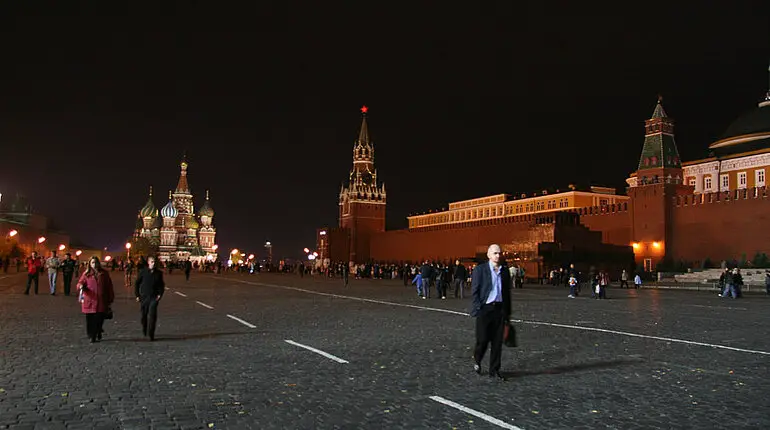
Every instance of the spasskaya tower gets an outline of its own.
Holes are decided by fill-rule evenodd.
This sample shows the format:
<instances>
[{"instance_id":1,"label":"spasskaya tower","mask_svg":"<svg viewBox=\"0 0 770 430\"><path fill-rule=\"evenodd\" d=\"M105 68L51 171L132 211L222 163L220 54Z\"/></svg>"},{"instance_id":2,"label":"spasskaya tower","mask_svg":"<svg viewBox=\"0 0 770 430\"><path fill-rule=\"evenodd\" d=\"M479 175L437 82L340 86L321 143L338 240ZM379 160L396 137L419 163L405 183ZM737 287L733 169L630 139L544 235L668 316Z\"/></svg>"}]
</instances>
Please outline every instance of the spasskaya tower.
<instances>
[{"instance_id":1,"label":"spasskaya tower","mask_svg":"<svg viewBox=\"0 0 770 430\"><path fill-rule=\"evenodd\" d=\"M347 184L342 184L339 195L339 227L348 230L350 261L358 263L367 262L370 258L370 239L373 233L383 232L385 228L386 193L384 184L378 184L377 173L374 163L374 146L369 136L367 121L367 107L361 107L362 121L358 137L353 146L353 164Z\"/></svg>"}]
</instances>

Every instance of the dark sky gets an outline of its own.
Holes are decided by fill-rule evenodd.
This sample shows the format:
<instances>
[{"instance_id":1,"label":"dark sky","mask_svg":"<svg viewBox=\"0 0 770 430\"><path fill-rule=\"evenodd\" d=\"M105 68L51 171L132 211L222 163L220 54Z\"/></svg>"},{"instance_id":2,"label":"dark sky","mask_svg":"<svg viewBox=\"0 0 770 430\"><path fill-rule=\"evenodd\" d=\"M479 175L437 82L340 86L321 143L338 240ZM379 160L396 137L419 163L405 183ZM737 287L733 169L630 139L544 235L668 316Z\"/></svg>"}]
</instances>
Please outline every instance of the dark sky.
<instances>
[{"instance_id":1,"label":"dark sky","mask_svg":"<svg viewBox=\"0 0 770 430\"><path fill-rule=\"evenodd\" d=\"M677 122L677 142L684 161L704 156L707 148L739 114L754 107L767 90L770 58L770 17L767 2L666 2L621 2L618 8L595 7L586 2L515 2L475 3L415 2L404 8L385 2L356 2L354 7L340 8L327 2L253 2L255 6L235 9L212 2L192 2L176 10L159 6L124 11L109 7L9 9L0 9L0 150L0 191L7 195L19 191L76 238L92 246L118 248L130 233L151 183L156 189L156 205L164 205L167 191L176 185L180 156L187 149L190 161L189 180L198 208L210 188L220 246L258 252L266 239L272 241L276 255L297 256L303 247L313 247L316 227L337 223L337 193L352 164L352 145L360 124L359 106L369 105L369 127L377 150L375 163L388 191L388 228L404 228L407 214L445 207L451 201L504 192L515 194L581 182L622 188L638 160L643 141L643 121L652 113L658 93L663 95L665 109Z\"/></svg>"}]
</instances>

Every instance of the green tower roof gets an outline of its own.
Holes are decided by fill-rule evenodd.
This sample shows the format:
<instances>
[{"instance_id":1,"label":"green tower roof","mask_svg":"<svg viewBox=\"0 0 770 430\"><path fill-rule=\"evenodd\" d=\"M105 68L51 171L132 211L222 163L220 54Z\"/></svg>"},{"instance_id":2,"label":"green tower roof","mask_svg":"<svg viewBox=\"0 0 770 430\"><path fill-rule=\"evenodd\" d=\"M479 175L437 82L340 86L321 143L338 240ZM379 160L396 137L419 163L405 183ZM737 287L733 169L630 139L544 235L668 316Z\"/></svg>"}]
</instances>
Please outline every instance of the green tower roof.
<instances>
[{"instance_id":1,"label":"green tower roof","mask_svg":"<svg viewBox=\"0 0 770 430\"><path fill-rule=\"evenodd\" d=\"M668 117L661 103L662 99L659 97L658 102L651 118L645 121L645 139L638 166L638 170L658 168L681 168L681 162L675 140L674 135L674 123L672 119Z\"/></svg>"}]
</instances>

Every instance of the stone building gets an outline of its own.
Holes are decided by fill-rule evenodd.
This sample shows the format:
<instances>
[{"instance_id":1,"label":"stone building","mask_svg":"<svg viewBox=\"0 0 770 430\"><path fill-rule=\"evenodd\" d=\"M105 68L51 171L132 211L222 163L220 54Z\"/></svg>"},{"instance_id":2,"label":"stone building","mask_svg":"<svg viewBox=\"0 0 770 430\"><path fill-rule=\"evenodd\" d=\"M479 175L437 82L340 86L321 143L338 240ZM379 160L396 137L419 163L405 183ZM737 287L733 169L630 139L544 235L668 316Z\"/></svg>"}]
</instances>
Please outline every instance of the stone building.
<instances>
[{"instance_id":1,"label":"stone building","mask_svg":"<svg viewBox=\"0 0 770 430\"><path fill-rule=\"evenodd\" d=\"M179 261L188 260L202 262L207 260L212 262L217 257L215 244L216 230L213 224L214 212L209 201L209 192L206 191L205 201L196 214L194 208L194 200L188 183L187 174L189 164L185 156L180 164L180 176L175 190L168 193L168 201L159 211L153 201L153 190L150 186L150 194L147 202L139 212L134 233L134 239L142 238L146 239L154 246L158 248L160 261Z\"/></svg>"}]
</instances>

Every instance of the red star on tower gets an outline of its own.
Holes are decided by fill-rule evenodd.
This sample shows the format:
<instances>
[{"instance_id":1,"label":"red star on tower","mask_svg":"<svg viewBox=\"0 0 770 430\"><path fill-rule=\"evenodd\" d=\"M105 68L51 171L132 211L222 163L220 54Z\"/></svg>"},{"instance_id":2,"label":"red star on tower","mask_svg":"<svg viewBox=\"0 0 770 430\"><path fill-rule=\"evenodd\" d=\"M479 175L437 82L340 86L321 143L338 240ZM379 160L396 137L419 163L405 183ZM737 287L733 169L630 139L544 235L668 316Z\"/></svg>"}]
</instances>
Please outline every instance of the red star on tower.
<instances>
[{"instance_id":1,"label":"red star on tower","mask_svg":"<svg viewBox=\"0 0 770 430\"><path fill-rule=\"evenodd\" d=\"M364 105L361 109L360 109L363 114L366 114L368 110L368 107Z\"/></svg>"}]
</instances>

